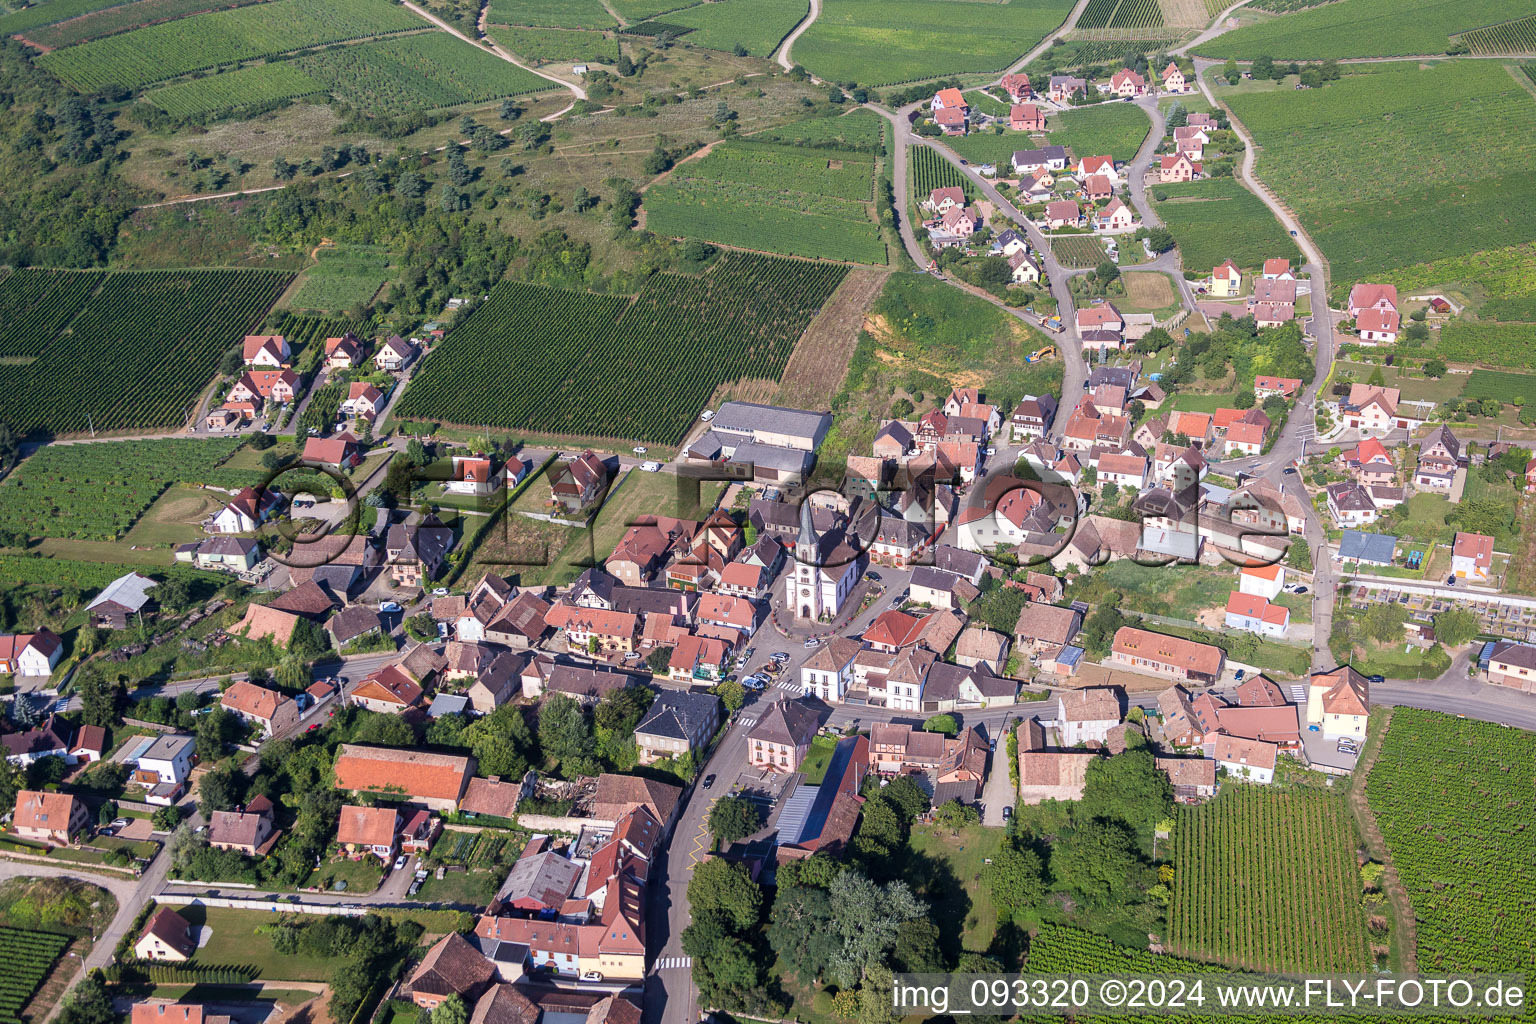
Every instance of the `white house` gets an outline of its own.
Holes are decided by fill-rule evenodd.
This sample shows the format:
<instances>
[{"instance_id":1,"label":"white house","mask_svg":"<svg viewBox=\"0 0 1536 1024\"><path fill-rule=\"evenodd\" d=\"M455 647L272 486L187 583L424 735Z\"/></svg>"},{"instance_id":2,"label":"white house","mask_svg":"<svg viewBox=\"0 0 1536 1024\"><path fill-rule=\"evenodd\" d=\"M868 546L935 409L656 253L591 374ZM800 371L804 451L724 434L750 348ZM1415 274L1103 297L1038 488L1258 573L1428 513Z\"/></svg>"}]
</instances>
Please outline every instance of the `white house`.
<instances>
[{"instance_id":1,"label":"white house","mask_svg":"<svg viewBox=\"0 0 1536 1024\"><path fill-rule=\"evenodd\" d=\"M1285 584L1285 568L1278 564L1261 566L1247 567L1239 571L1239 589L1242 594L1253 595L1272 601L1283 591Z\"/></svg>"},{"instance_id":2,"label":"white house","mask_svg":"<svg viewBox=\"0 0 1536 1024\"><path fill-rule=\"evenodd\" d=\"M1346 664L1328 673L1313 674L1309 681L1306 718L1308 731L1319 732L1328 740L1346 737L1358 740L1364 740L1369 710L1369 685L1365 677Z\"/></svg>"},{"instance_id":3,"label":"white house","mask_svg":"<svg viewBox=\"0 0 1536 1024\"><path fill-rule=\"evenodd\" d=\"M62 640L51 631L44 627L31 634L0 635L0 674L36 675L41 676L49 675L60 659L63 647Z\"/></svg>"},{"instance_id":4,"label":"white house","mask_svg":"<svg viewBox=\"0 0 1536 1024\"><path fill-rule=\"evenodd\" d=\"M1230 594L1225 613L1225 625L1229 628L1238 629L1268 637L1283 637L1288 629L1290 617L1289 609L1271 603L1263 597L1234 591Z\"/></svg>"},{"instance_id":5,"label":"white house","mask_svg":"<svg viewBox=\"0 0 1536 1024\"><path fill-rule=\"evenodd\" d=\"M1218 734L1214 738L1210 755L1216 761L1218 766L1225 769L1229 778L1263 784L1272 783L1278 748L1276 744L1263 741Z\"/></svg>"},{"instance_id":6,"label":"white house","mask_svg":"<svg viewBox=\"0 0 1536 1024\"><path fill-rule=\"evenodd\" d=\"M801 680L803 693L830 703L838 703L854 681L854 661L862 648L860 643L847 637L833 637L819 648L801 667Z\"/></svg>"},{"instance_id":7,"label":"white house","mask_svg":"<svg viewBox=\"0 0 1536 1024\"><path fill-rule=\"evenodd\" d=\"M156 782L179 784L186 782L190 776L195 760L195 741L192 736L183 734L165 734L155 738L154 742L137 757L136 764L138 771L146 776L153 773Z\"/></svg>"},{"instance_id":8,"label":"white house","mask_svg":"<svg viewBox=\"0 0 1536 1024\"><path fill-rule=\"evenodd\" d=\"M1093 687L1058 695L1057 726L1063 747L1072 747L1079 743L1096 742L1103 743L1107 737L1109 730L1121 722L1120 696L1116 690L1106 687Z\"/></svg>"},{"instance_id":9,"label":"white house","mask_svg":"<svg viewBox=\"0 0 1536 1024\"><path fill-rule=\"evenodd\" d=\"M1493 552L1493 538L1486 535L1458 532L1455 536L1452 551L1452 576L1462 579L1485 582L1489 579Z\"/></svg>"}]
</instances>

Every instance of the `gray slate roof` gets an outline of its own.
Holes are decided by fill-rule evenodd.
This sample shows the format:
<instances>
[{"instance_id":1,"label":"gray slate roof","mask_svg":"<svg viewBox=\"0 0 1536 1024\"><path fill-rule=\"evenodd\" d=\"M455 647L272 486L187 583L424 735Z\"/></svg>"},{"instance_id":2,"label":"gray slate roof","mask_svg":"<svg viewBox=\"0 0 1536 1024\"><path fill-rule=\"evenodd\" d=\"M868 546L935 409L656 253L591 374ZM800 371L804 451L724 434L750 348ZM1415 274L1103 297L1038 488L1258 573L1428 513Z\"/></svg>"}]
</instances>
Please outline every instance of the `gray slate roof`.
<instances>
[{"instance_id":1,"label":"gray slate roof","mask_svg":"<svg viewBox=\"0 0 1536 1024\"><path fill-rule=\"evenodd\" d=\"M688 740L695 733L699 725L712 717L718 705L718 698L711 694L686 691L664 690L635 728L635 732L674 739Z\"/></svg>"},{"instance_id":2,"label":"gray slate roof","mask_svg":"<svg viewBox=\"0 0 1536 1024\"><path fill-rule=\"evenodd\" d=\"M1384 563L1390 563L1398 540L1397 536L1352 530L1344 530L1338 551L1339 559L1360 560Z\"/></svg>"}]
</instances>

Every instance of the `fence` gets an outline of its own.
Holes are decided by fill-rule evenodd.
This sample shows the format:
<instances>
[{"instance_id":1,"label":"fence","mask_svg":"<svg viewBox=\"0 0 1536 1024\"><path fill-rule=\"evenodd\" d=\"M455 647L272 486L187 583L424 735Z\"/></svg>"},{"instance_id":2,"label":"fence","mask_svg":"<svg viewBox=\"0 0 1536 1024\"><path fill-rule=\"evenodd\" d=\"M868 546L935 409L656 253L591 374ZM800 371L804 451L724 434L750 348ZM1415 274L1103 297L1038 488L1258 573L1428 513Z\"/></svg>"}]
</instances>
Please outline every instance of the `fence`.
<instances>
[{"instance_id":1,"label":"fence","mask_svg":"<svg viewBox=\"0 0 1536 1024\"><path fill-rule=\"evenodd\" d=\"M295 913L325 916L364 916L367 912L366 908L348 905L313 904L300 902L288 902L260 899L239 899L170 892L161 892L150 897L157 903L162 904L207 906L281 913Z\"/></svg>"}]
</instances>

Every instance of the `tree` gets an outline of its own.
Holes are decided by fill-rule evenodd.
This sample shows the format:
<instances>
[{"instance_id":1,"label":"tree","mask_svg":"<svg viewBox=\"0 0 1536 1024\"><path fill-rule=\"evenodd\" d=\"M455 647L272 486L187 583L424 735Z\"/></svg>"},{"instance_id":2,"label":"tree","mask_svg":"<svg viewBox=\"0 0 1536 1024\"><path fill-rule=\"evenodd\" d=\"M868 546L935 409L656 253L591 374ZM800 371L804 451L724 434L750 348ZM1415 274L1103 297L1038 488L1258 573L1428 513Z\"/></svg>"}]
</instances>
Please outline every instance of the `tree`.
<instances>
[{"instance_id":1,"label":"tree","mask_svg":"<svg viewBox=\"0 0 1536 1024\"><path fill-rule=\"evenodd\" d=\"M549 694L539 708L539 742L546 758L554 763L557 771L563 778L574 778L580 775L596 773L584 770L590 760L592 737L584 709L579 702L563 694Z\"/></svg>"},{"instance_id":2,"label":"tree","mask_svg":"<svg viewBox=\"0 0 1536 1024\"><path fill-rule=\"evenodd\" d=\"M1058 885L1091 906L1100 907L1125 902L1138 885L1144 867L1136 852L1134 838L1124 825L1118 822L1094 820L1079 826L1064 841L1053 848L1050 867Z\"/></svg>"},{"instance_id":3,"label":"tree","mask_svg":"<svg viewBox=\"0 0 1536 1024\"><path fill-rule=\"evenodd\" d=\"M1362 616L1362 627L1367 636L1383 644L1396 642L1404 639L1403 627L1408 617L1408 609L1394 602L1373 604Z\"/></svg>"},{"instance_id":4,"label":"tree","mask_svg":"<svg viewBox=\"0 0 1536 1024\"><path fill-rule=\"evenodd\" d=\"M431 1024L467 1024L468 1016L463 998L456 993L452 993L442 1000L432 1012Z\"/></svg>"},{"instance_id":5,"label":"tree","mask_svg":"<svg viewBox=\"0 0 1536 1024\"><path fill-rule=\"evenodd\" d=\"M521 709L513 704L505 704L491 714L479 718L465 730L464 734L483 774L511 778L520 778L528 771L534 751L534 741Z\"/></svg>"},{"instance_id":6,"label":"tree","mask_svg":"<svg viewBox=\"0 0 1536 1024\"><path fill-rule=\"evenodd\" d=\"M829 901L841 944L831 966L831 975L844 987L851 986L865 979L872 968L884 966L885 958L895 946L902 926L925 915L928 909L904 881L894 881L883 886L851 869L838 876L829 889Z\"/></svg>"},{"instance_id":7,"label":"tree","mask_svg":"<svg viewBox=\"0 0 1536 1024\"><path fill-rule=\"evenodd\" d=\"M1431 358L1424 363L1423 370L1426 376L1437 379L1443 377L1447 371L1447 366L1440 358Z\"/></svg>"},{"instance_id":8,"label":"tree","mask_svg":"<svg viewBox=\"0 0 1536 1024\"><path fill-rule=\"evenodd\" d=\"M904 823L909 824L921 815L927 812L930 806L930 798L910 776L904 775L890 781L877 791L879 798L892 804L897 810Z\"/></svg>"},{"instance_id":9,"label":"tree","mask_svg":"<svg viewBox=\"0 0 1536 1024\"><path fill-rule=\"evenodd\" d=\"M957 836L962 829L980 823L980 816L976 808L962 803L958 800L952 799L939 806L935 811L934 819L936 824Z\"/></svg>"},{"instance_id":10,"label":"tree","mask_svg":"<svg viewBox=\"0 0 1536 1024\"><path fill-rule=\"evenodd\" d=\"M1433 616L1433 620L1436 640L1445 647L1455 647L1470 642L1480 631L1479 617L1469 609L1453 608Z\"/></svg>"},{"instance_id":11,"label":"tree","mask_svg":"<svg viewBox=\"0 0 1536 1024\"><path fill-rule=\"evenodd\" d=\"M709 811L708 828L721 845L726 845L741 840L756 832L762 826L762 819L757 805L751 801L741 797L727 796L716 801Z\"/></svg>"},{"instance_id":12,"label":"tree","mask_svg":"<svg viewBox=\"0 0 1536 1024\"><path fill-rule=\"evenodd\" d=\"M807 885L788 885L784 871L781 866L778 890L772 908L767 936L770 945L790 973L807 985L818 980L830 965L840 945L832 915L829 895L825 889ZM803 865L809 861L790 862Z\"/></svg>"},{"instance_id":13,"label":"tree","mask_svg":"<svg viewBox=\"0 0 1536 1024\"><path fill-rule=\"evenodd\" d=\"M174 832L182 820L182 811L180 806L176 805L158 808L151 817L152 825L156 830L169 833Z\"/></svg>"},{"instance_id":14,"label":"tree","mask_svg":"<svg viewBox=\"0 0 1536 1024\"><path fill-rule=\"evenodd\" d=\"M696 916L701 912L718 911L736 930L745 930L757 925L762 901L762 890L751 878L745 866L739 862L711 858L696 865L687 892L690 907Z\"/></svg>"},{"instance_id":15,"label":"tree","mask_svg":"<svg viewBox=\"0 0 1536 1024\"><path fill-rule=\"evenodd\" d=\"M999 910L1010 913L1039 905L1045 894L1044 866L1038 854L1033 850L1009 842L992 858L992 863L984 868L983 877Z\"/></svg>"},{"instance_id":16,"label":"tree","mask_svg":"<svg viewBox=\"0 0 1536 1024\"><path fill-rule=\"evenodd\" d=\"M114 1024L119 1018L113 1007L111 995L108 991L101 970L92 970L69 994L58 1016L59 1024Z\"/></svg>"},{"instance_id":17,"label":"tree","mask_svg":"<svg viewBox=\"0 0 1536 1024\"><path fill-rule=\"evenodd\" d=\"M1301 572L1312 572L1313 564L1309 544L1303 539L1296 538L1288 542L1286 565Z\"/></svg>"},{"instance_id":18,"label":"tree","mask_svg":"<svg viewBox=\"0 0 1536 1024\"><path fill-rule=\"evenodd\" d=\"M1097 759L1088 766L1083 797L1077 809L1085 816L1125 822L1139 837L1150 839L1155 824L1169 813L1173 805L1173 794L1167 775L1157 768L1153 755L1148 750L1126 750L1109 758Z\"/></svg>"},{"instance_id":19,"label":"tree","mask_svg":"<svg viewBox=\"0 0 1536 1024\"><path fill-rule=\"evenodd\" d=\"M1114 263L1106 260L1100 263L1095 269L1095 275L1100 282L1107 286L1120 276L1120 272L1118 266Z\"/></svg>"},{"instance_id":20,"label":"tree","mask_svg":"<svg viewBox=\"0 0 1536 1024\"><path fill-rule=\"evenodd\" d=\"M713 692L719 697L729 713L733 714L744 705L746 698L746 691L740 682L735 680L727 680L719 683L713 688Z\"/></svg>"},{"instance_id":21,"label":"tree","mask_svg":"<svg viewBox=\"0 0 1536 1024\"><path fill-rule=\"evenodd\" d=\"M941 733L948 736L955 736L959 730L959 725L951 714L936 714L927 719L923 726L924 731Z\"/></svg>"},{"instance_id":22,"label":"tree","mask_svg":"<svg viewBox=\"0 0 1536 1024\"><path fill-rule=\"evenodd\" d=\"M892 956L898 969L907 972L940 972L944 970L943 956L940 947L940 934L938 926L926 917L904 922L899 926Z\"/></svg>"},{"instance_id":23,"label":"tree","mask_svg":"<svg viewBox=\"0 0 1536 1024\"><path fill-rule=\"evenodd\" d=\"M236 777L236 772L228 765L209 772L201 778L198 788L198 808L206 817L215 811L232 809L239 801L240 784Z\"/></svg>"},{"instance_id":24,"label":"tree","mask_svg":"<svg viewBox=\"0 0 1536 1024\"><path fill-rule=\"evenodd\" d=\"M1253 408L1256 403L1256 395L1250 390L1238 391L1234 398L1234 407L1240 410L1245 410Z\"/></svg>"}]
</instances>

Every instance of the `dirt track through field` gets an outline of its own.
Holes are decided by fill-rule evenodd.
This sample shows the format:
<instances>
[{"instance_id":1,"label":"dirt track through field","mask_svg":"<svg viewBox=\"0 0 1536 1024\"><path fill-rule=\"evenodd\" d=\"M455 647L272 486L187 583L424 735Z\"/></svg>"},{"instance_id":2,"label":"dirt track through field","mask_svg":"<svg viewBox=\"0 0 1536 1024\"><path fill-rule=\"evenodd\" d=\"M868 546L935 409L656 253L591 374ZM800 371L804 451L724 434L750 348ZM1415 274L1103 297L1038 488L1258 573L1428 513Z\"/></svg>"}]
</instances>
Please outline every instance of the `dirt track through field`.
<instances>
[{"instance_id":1,"label":"dirt track through field","mask_svg":"<svg viewBox=\"0 0 1536 1024\"><path fill-rule=\"evenodd\" d=\"M825 409L841 386L867 312L891 271L859 267L852 270L828 303L802 334L786 366L776 399L777 404L806 409Z\"/></svg>"}]
</instances>

